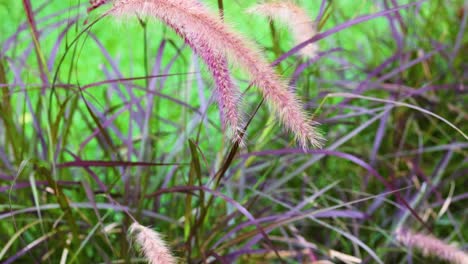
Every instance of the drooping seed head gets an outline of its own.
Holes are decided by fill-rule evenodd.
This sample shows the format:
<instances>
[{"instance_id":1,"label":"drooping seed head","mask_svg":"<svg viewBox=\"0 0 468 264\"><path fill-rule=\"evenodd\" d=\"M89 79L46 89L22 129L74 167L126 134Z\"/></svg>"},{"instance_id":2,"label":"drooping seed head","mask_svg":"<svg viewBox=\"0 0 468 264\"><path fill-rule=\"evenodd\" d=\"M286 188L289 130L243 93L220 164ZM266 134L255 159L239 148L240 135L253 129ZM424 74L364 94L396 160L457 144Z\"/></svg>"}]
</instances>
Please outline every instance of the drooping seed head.
<instances>
[{"instance_id":1,"label":"drooping seed head","mask_svg":"<svg viewBox=\"0 0 468 264\"><path fill-rule=\"evenodd\" d=\"M266 100L272 107L286 128L293 132L302 148L307 149L309 144L315 147L321 147L322 138L315 128L316 124L307 118L301 103L289 88L285 81L278 76L275 71L263 57L260 51L253 42L246 39L233 30L216 15L212 15L210 11L197 1L189 0L120 0L114 2L114 6L109 13L116 15L130 15L135 14L154 17L162 21L176 31L207 64L215 79L218 91L225 91L227 96L220 98L220 107L226 108L224 112L228 116L232 113L231 120L241 119L234 109L238 102L235 95L237 90L233 89L231 84L226 85L229 81L224 72L226 67L219 67L221 61L226 56L236 63L250 75L254 84L259 87ZM238 121L231 121L235 124Z\"/></svg>"},{"instance_id":2,"label":"drooping seed head","mask_svg":"<svg viewBox=\"0 0 468 264\"><path fill-rule=\"evenodd\" d=\"M135 241L150 264L173 264L177 263L176 258L172 255L165 242L161 237L159 233L151 229L141 225L135 222L130 226L129 230L129 234L134 237Z\"/></svg>"}]
</instances>

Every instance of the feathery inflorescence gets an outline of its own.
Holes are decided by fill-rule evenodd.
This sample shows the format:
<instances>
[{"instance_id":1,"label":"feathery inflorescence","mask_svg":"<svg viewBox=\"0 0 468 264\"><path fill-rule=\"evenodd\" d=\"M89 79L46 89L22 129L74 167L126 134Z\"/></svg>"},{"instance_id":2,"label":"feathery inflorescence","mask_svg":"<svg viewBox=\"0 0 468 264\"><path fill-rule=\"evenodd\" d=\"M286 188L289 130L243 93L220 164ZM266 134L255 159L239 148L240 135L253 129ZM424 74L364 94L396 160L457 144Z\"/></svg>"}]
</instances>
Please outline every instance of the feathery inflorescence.
<instances>
[{"instance_id":1,"label":"feathery inflorescence","mask_svg":"<svg viewBox=\"0 0 468 264\"><path fill-rule=\"evenodd\" d=\"M150 16L158 18L170 27L187 42L196 53L204 59L215 78L220 102L220 107L225 108L224 112L227 120L237 131L241 123L236 108L238 101L237 90L233 85L225 65L223 56L227 56L235 61L250 74L254 84L260 88L266 100L274 109L285 126L294 133L300 145L305 149L311 144L316 147L320 147L322 138L315 128L316 123L307 118L301 104L293 92L289 90L286 82L279 77L271 66L264 60L255 44L245 39L233 31L216 16L212 15L206 7L194 0L119 0L114 2L114 6L109 13L116 15L128 15L135 14Z\"/></svg>"},{"instance_id":2,"label":"feathery inflorescence","mask_svg":"<svg viewBox=\"0 0 468 264\"><path fill-rule=\"evenodd\" d=\"M215 82L215 96L216 96L221 114L222 123L224 128L227 128L230 132L230 136L233 141L243 144L243 136L242 138L243 128L242 115L239 111L238 108L240 100L240 91L233 81L230 74L228 63L226 56L218 51L212 49L203 39L195 37L191 39L185 39L186 43L203 59L212 75ZM178 30L178 28L174 28L177 33L181 34Z\"/></svg>"},{"instance_id":3,"label":"feathery inflorescence","mask_svg":"<svg viewBox=\"0 0 468 264\"><path fill-rule=\"evenodd\" d=\"M239 112L240 92L233 82L230 74L228 62L225 55L212 49L206 45L204 40L199 38L194 38L190 39L185 39L186 43L203 59L212 75L215 82L215 93L221 114L223 129L227 129L229 132L229 137L235 142L243 143L243 127L242 116ZM87 9L89 11L93 10L111 0L90 0L91 7ZM172 28L180 35L177 27Z\"/></svg>"},{"instance_id":4,"label":"feathery inflorescence","mask_svg":"<svg viewBox=\"0 0 468 264\"><path fill-rule=\"evenodd\" d=\"M449 245L433 236L418 233L414 233L408 230L401 229L396 231L396 238L399 242L407 247L412 248L418 249L425 256L431 256L436 257L454 264L468 264L468 254L450 245Z\"/></svg>"},{"instance_id":5,"label":"feathery inflorescence","mask_svg":"<svg viewBox=\"0 0 468 264\"><path fill-rule=\"evenodd\" d=\"M258 4L248 9L247 12L251 14L262 15L267 17L273 20L277 20L286 25L290 29L296 45L304 42L316 35L315 25L304 9L289 1L283 1L279 2L275 1L266 3ZM300 50L299 53L306 58L311 58L316 56L318 48L316 43L311 43Z\"/></svg>"},{"instance_id":6,"label":"feathery inflorescence","mask_svg":"<svg viewBox=\"0 0 468 264\"><path fill-rule=\"evenodd\" d=\"M137 243L141 248L141 250L147 259L150 264L174 264L177 262L175 257L172 255L165 242L163 241L158 233L150 229L135 222L130 226L129 230L129 234L132 235Z\"/></svg>"}]
</instances>

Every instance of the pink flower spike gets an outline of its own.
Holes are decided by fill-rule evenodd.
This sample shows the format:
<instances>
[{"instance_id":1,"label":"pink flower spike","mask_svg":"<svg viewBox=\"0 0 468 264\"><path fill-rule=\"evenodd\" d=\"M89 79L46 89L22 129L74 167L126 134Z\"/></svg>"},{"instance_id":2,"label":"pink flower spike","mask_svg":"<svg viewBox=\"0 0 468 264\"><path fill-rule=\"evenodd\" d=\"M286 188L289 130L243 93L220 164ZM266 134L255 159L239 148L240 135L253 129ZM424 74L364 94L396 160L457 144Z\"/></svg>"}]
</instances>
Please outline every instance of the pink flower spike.
<instances>
[{"instance_id":1,"label":"pink flower spike","mask_svg":"<svg viewBox=\"0 0 468 264\"><path fill-rule=\"evenodd\" d=\"M151 229L141 225L135 222L130 226L129 231L130 235L134 236L135 241L140 247L142 252L150 264L177 264L176 258L172 255L165 242L161 238L160 234L156 232Z\"/></svg>"},{"instance_id":2,"label":"pink flower spike","mask_svg":"<svg viewBox=\"0 0 468 264\"><path fill-rule=\"evenodd\" d=\"M228 129L229 135L233 142L237 142L242 145L244 141L241 135L243 132L242 114L239 113L238 108L240 100L240 92L232 80L229 70L227 61L224 55L218 53L210 49L210 47L204 45L203 39L186 39L186 42L205 62L214 79L216 87L215 92L221 114L223 129ZM200 43L195 43L200 40Z\"/></svg>"},{"instance_id":3,"label":"pink flower spike","mask_svg":"<svg viewBox=\"0 0 468 264\"><path fill-rule=\"evenodd\" d=\"M192 48L209 65L209 57L215 58L230 57L251 75L254 84L260 88L266 100L273 108L284 125L293 132L302 148L306 149L310 144L316 147L320 147L322 138L315 128L316 124L308 119L299 101L294 94L288 89L288 85L277 75L272 67L264 60L255 44L243 38L238 34L234 32L216 16L211 15L209 11L197 1L189 0L121 0L116 2L110 12L116 15L135 14L151 16L159 19L177 32ZM227 102L220 103L220 107L228 106L234 106L238 103L232 99L234 89L225 89L231 94L225 98ZM216 81L218 85L227 79L223 77ZM214 65L219 65L218 62L209 67L213 74ZM210 54L202 54L205 52Z\"/></svg>"},{"instance_id":4,"label":"pink flower spike","mask_svg":"<svg viewBox=\"0 0 468 264\"><path fill-rule=\"evenodd\" d=\"M423 256L432 256L449 262L455 264L468 264L468 254L464 252L453 246L449 245L443 241L433 236L416 233L406 230L401 229L396 231L396 240L398 241L406 247L418 249L421 252Z\"/></svg>"}]
</instances>

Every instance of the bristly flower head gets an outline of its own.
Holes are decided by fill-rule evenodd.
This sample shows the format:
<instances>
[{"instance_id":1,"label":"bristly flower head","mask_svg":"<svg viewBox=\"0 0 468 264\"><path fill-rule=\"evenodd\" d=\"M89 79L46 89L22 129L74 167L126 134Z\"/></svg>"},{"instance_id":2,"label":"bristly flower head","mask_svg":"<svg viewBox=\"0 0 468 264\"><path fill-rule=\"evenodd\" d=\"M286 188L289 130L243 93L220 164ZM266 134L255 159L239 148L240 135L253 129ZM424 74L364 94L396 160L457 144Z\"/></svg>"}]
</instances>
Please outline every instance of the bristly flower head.
<instances>
[{"instance_id":1,"label":"bristly flower head","mask_svg":"<svg viewBox=\"0 0 468 264\"><path fill-rule=\"evenodd\" d=\"M150 229L135 222L130 226L129 230L129 234L133 236L136 242L141 248L142 253L143 253L150 264L173 264L177 263L176 258L172 256L172 255L165 242L163 241L158 233Z\"/></svg>"},{"instance_id":2,"label":"bristly flower head","mask_svg":"<svg viewBox=\"0 0 468 264\"><path fill-rule=\"evenodd\" d=\"M220 105L227 120L234 129L238 129L241 122L236 110L238 102L237 90L233 85L227 70L224 58L229 57L249 73L253 80L254 84L260 88L266 100L276 112L280 119L287 128L293 132L302 148L306 149L310 144L316 147L320 147L322 138L315 128L316 123L308 119L297 97L288 89L288 85L276 74L274 69L264 60L255 44L247 40L232 30L217 16L211 14L207 8L196 0L116 0L110 13L116 15L129 15L136 14L154 17L162 21L171 28L186 41L191 48L204 60L214 77L216 83Z\"/></svg>"},{"instance_id":3,"label":"bristly flower head","mask_svg":"<svg viewBox=\"0 0 468 264\"><path fill-rule=\"evenodd\" d=\"M286 25L290 29L295 41L296 45L306 41L316 35L315 25L305 10L290 1L282 1L280 2L276 1L266 3L258 4L248 9L247 12L251 14L263 15L273 20L277 20ZM316 43L311 43L299 51L301 55L307 58L311 58L316 56L317 50L318 48Z\"/></svg>"},{"instance_id":4,"label":"bristly flower head","mask_svg":"<svg viewBox=\"0 0 468 264\"><path fill-rule=\"evenodd\" d=\"M406 247L418 249L425 256L431 256L436 257L454 264L468 264L468 254L440 240L435 237L418 233L414 233L408 230L401 229L396 231L396 239Z\"/></svg>"},{"instance_id":5,"label":"bristly flower head","mask_svg":"<svg viewBox=\"0 0 468 264\"><path fill-rule=\"evenodd\" d=\"M225 55L211 49L209 46L205 45L205 40L198 38L193 38L191 39L185 39L186 43L203 59L213 77L215 84L215 95L220 109L223 128L228 130L229 136L233 142L237 142L242 145L244 141L242 136L243 132L243 126L242 115L238 109L240 101L240 91L235 85L230 74L228 62ZM110 1L111 0L90 0L91 7L87 9L89 12ZM173 29L177 31L177 27Z\"/></svg>"}]
</instances>

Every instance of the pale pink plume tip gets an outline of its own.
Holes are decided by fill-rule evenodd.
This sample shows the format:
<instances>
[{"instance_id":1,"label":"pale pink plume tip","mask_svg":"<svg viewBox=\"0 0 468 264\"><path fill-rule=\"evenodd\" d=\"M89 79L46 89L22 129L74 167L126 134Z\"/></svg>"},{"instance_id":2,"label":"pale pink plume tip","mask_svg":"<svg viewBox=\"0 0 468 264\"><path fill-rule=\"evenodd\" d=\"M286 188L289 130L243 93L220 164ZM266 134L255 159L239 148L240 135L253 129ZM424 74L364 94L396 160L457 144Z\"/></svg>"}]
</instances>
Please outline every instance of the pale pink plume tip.
<instances>
[{"instance_id":1,"label":"pale pink plume tip","mask_svg":"<svg viewBox=\"0 0 468 264\"><path fill-rule=\"evenodd\" d=\"M429 256L436 257L442 260L447 261L454 264L468 264L468 254L457 248L448 244L445 242L433 236L419 233L412 232L408 230L399 229L401 230L396 231L396 238L400 243L409 248L413 248L421 252L425 257Z\"/></svg>"},{"instance_id":2,"label":"pale pink plume tip","mask_svg":"<svg viewBox=\"0 0 468 264\"><path fill-rule=\"evenodd\" d=\"M141 225L135 222L130 226L129 230L129 234L134 237L135 242L137 243L145 257L150 264L173 264L177 263L176 259L171 253L166 244L162 239L159 233L156 232L151 229Z\"/></svg>"}]
</instances>

